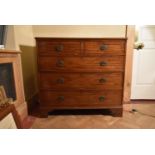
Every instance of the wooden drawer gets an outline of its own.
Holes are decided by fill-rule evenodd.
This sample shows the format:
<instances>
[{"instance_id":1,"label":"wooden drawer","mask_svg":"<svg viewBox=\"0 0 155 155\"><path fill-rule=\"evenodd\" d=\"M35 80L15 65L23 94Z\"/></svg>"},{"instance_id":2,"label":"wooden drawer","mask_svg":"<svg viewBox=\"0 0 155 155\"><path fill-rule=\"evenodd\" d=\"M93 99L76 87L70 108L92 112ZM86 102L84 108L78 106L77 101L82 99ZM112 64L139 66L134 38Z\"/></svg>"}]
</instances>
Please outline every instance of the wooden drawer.
<instances>
[{"instance_id":1,"label":"wooden drawer","mask_svg":"<svg viewBox=\"0 0 155 155\"><path fill-rule=\"evenodd\" d=\"M123 74L121 73L95 73L97 74L91 73L74 73L70 74L64 73L41 73L40 76L40 89L49 90L72 90L70 89L77 90L112 90L123 89Z\"/></svg>"},{"instance_id":2,"label":"wooden drawer","mask_svg":"<svg viewBox=\"0 0 155 155\"><path fill-rule=\"evenodd\" d=\"M123 71L124 69L124 56L120 56L116 57L116 56L114 57L76 57L63 57L59 58L49 57L40 57L38 61L39 65L39 70L42 71L56 71L78 72L104 72L119 71Z\"/></svg>"},{"instance_id":3,"label":"wooden drawer","mask_svg":"<svg viewBox=\"0 0 155 155\"><path fill-rule=\"evenodd\" d=\"M59 56L68 56L70 55L75 56L80 55L81 51L81 43L80 41L76 41L72 40L74 41L66 40L67 41L63 40L63 41L52 40L50 41L44 41L38 42L38 51L40 55L44 55Z\"/></svg>"},{"instance_id":4,"label":"wooden drawer","mask_svg":"<svg viewBox=\"0 0 155 155\"><path fill-rule=\"evenodd\" d=\"M72 107L89 106L94 106L98 107L114 105L121 105L122 103L122 91L108 91L88 92L78 92L70 91L72 92L62 91L57 92L55 91L42 91L41 90L40 95L41 106L46 106L63 107L68 107L68 106Z\"/></svg>"},{"instance_id":5,"label":"wooden drawer","mask_svg":"<svg viewBox=\"0 0 155 155\"><path fill-rule=\"evenodd\" d=\"M100 55L98 56L107 55L125 55L125 40L90 40L88 41L84 41L84 49L85 55Z\"/></svg>"}]
</instances>

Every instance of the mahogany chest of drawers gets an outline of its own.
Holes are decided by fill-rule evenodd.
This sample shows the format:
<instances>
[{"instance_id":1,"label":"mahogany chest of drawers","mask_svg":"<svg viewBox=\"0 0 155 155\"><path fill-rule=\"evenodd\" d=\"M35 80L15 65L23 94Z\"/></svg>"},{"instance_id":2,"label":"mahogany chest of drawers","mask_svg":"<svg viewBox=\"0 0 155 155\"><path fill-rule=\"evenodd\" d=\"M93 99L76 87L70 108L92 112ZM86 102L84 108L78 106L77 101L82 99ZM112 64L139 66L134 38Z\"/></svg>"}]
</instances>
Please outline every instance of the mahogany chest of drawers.
<instances>
[{"instance_id":1,"label":"mahogany chest of drawers","mask_svg":"<svg viewBox=\"0 0 155 155\"><path fill-rule=\"evenodd\" d=\"M125 66L126 44L126 39L118 38L112 39L102 38L80 38L76 39L64 38L36 38L37 47L38 63L39 96L40 109L40 113L45 116L47 116L48 112L55 109L108 109L113 116L122 116L122 106L123 92L124 78Z\"/></svg>"}]
</instances>

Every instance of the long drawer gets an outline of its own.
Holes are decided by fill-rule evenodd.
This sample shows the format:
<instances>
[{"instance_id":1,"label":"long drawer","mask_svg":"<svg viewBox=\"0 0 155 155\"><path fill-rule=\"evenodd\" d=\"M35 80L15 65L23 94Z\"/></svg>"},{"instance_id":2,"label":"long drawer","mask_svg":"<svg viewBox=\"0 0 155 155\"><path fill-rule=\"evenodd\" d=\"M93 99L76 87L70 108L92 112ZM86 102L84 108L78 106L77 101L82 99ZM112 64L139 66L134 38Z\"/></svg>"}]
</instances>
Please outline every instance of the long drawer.
<instances>
[{"instance_id":1,"label":"long drawer","mask_svg":"<svg viewBox=\"0 0 155 155\"><path fill-rule=\"evenodd\" d=\"M107 55L114 55L112 56L119 55L125 55L125 40L86 40L88 41L84 41L84 47L85 55L93 56L100 55L98 56Z\"/></svg>"},{"instance_id":2,"label":"long drawer","mask_svg":"<svg viewBox=\"0 0 155 155\"><path fill-rule=\"evenodd\" d=\"M91 73L69 73L71 74L63 73L51 73L41 72L40 75L40 89L49 90L69 90L73 89L80 90L112 90L123 89L123 74L121 73L95 73L97 74Z\"/></svg>"},{"instance_id":3,"label":"long drawer","mask_svg":"<svg viewBox=\"0 0 155 155\"><path fill-rule=\"evenodd\" d=\"M38 51L40 55L44 55L59 56L70 56L68 55L76 56L81 54L81 43L80 41L68 40L47 40L49 41L44 41L38 42Z\"/></svg>"},{"instance_id":4,"label":"long drawer","mask_svg":"<svg viewBox=\"0 0 155 155\"><path fill-rule=\"evenodd\" d=\"M124 71L124 56L106 57L50 57L42 56L44 57L39 57L38 62L40 71L58 71L83 72L99 72Z\"/></svg>"},{"instance_id":5,"label":"long drawer","mask_svg":"<svg viewBox=\"0 0 155 155\"><path fill-rule=\"evenodd\" d=\"M46 106L63 107L68 106L72 107L88 106L98 106L98 107L114 105L121 105L122 103L122 91L94 91L88 92L78 91L80 92L68 91L42 91L41 90L40 95L41 106Z\"/></svg>"}]
</instances>

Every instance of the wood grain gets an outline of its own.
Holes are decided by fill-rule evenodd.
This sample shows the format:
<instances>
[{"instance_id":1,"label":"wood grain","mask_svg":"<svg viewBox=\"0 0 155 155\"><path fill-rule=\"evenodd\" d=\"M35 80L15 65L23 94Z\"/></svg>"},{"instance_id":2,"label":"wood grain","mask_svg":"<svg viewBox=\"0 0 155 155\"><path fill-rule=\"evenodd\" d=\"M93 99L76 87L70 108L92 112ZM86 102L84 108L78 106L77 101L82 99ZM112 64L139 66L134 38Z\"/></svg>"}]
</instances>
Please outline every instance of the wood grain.
<instances>
[{"instance_id":1,"label":"wood grain","mask_svg":"<svg viewBox=\"0 0 155 155\"><path fill-rule=\"evenodd\" d=\"M96 56L96 55L100 56L105 55L111 55L115 56L116 54L116 56L121 55L125 55L125 39L124 41L116 40L110 40L112 41L108 40L109 41L105 40L103 40L97 41L99 40L94 41L96 40L93 40L89 41L84 41L84 47L85 55L92 56Z\"/></svg>"},{"instance_id":2,"label":"wood grain","mask_svg":"<svg viewBox=\"0 0 155 155\"><path fill-rule=\"evenodd\" d=\"M123 73L51 73L41 72L40 75L40 89L47 90L118 90L116 89L121 90L123 85Z\"/></svg>"},{"instance_id":3,"label":"wood grain","mask_svg":"<svg viewBox=\"0 0 155 155\"><path fill-rule=\"evenodd\" d=\"M122 101L123 93L125 61L125 55L126 39L118 38L113 39L101 38L46 38L36 38L38 51L38 67L39 87L40 93L39 91L40 113L42 116L47 117L48 112L55 109L65 109L69 108L74 109L96 109L110 109L112 115L117 116L122 116Z\"/></svg>"},{"instance_id":4,"label":"wood grain","mask_svg":"<svg viewBox=\"0 0 155 155\"><path fill-rule=\"evenodd\" d=\"M125 68L125 77L124 82L125 80L124 87L124 102L128 102L126 103L130 102L131 90L132 75L132 71L133 57L133 51L135 35L135 26L131 25L130 25L128 26L127 27L127 37L128 37L126 49L126 59L125 63L126 61Z\"/></svg>"},{"instance_id":5,"label":"wood grain","mask_svg":"<svg viewBox=\"0 0 155 155\"><path fill-rule=\"evenodd\" d=\"M13 105L14 104L16 108L19 113L22 120L26 117L27 117L27 105L25 101L24 89L23 82L22 68L21 63L21 52L12 50L0 50L0 63L12 63L13 67L14 77L16 92L17 97L15 101L13 101Z\"/></svg>"},{"instance_id":6,"label":"wood grain","mask_svg":"<svg viewBox=\"0 0 155 155\"><path fill-rule=\"evenodd\" d=\"M95 108L100 107L100 108L105 106L112 105L121 105L122 95L121 91L83 91L62 91L42 91L41 94L42 94L40 99L42 104L40 105L42 106L61 107L81 107L79 106L85 107L83 106L90 107L88 106L93 107ZM63 100L62 98L63 96ZM103 100L102 98L103 96Z\"/></svg>"},{"instance_id":7,"label":"wood grain","mask_svg":"<svg viewBox=\"0 0 155 155\"><path fill-rule=\"evenodd\" d=\"M63 57L59 58L51 57L45 57L45 56L39 58L39 70L42 71L55 71L59 72L63 71L72 72L110 72L117 71L123 72L124 70L124 58L123 56L115 57ZM101 67L100 63L107 63ZM60 62L61 63L62 61L63 65L61 66Z\"/></svg>"},{"instance_id":8,"label":"wood grain","mask_svg":"<svg viewBox=\"0 0 155 155\"><path fill-rule=\"evenodd\" d=\"M74 111L68 112L67 114L61 111L59 111L59 115L55 115L56 111L51 115L47 118L37 118L31 128L38 129L89 129L155 129L155 119L152 117L147 116L149 115L153 115L152 116L155 114L155 101L138 101L140 102L135 101L137 102L132 102L129 104L124 104L123 107L123 117L114 117L107 115L104 114L104 110L101 110L101 112L94 112L93 115L89 112L85 113L85 111L79 112L78 110L78 113ZM136 108L139 112L133 113L129 112L130 110L131 112L132 108ZM141 112L145 114L138 113Z\"/></svg>"},{"instance_id":9,"label":"wood grain","mask_svg":"<svg viewBox=\"0 0 155 155\"><path fill-rule=\"evenodd\" d=\"M53 40L51 41L45 41L39 42L38 47L39 47L39 51L38 51L40 55L44 55L59 56L65 56L63 55L67 56L71 55L73 56L80 55L81 53L81 42L79 41L67 41L69 40L63 41L57 41Z\"/></svg>"},{"instance_id":10,"label":"wood grain","mask_svg":"<svg viewBox=\"0 0 155 155\"><path fill-rule=\"evenodd\" d=\"M7 115L11 113L12 114L16 125L18 129L22 129L23 127L20 117L14 105L12 104L10 104L5 107L4 108L0 108L0 121L6 117Z\"/></svg>"}]
</instances>

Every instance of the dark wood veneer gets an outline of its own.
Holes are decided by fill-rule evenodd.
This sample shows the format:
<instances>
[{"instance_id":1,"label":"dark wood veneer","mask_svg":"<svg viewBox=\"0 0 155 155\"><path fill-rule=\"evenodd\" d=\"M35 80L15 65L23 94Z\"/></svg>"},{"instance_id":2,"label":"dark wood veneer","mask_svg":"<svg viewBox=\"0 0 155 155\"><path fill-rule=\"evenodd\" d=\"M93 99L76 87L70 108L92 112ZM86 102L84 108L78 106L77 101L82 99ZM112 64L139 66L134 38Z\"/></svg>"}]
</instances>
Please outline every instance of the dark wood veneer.
<instances>
[{"instance_id":1,"label":"dark wood veneer","mask_svg":"<svg viewBox=\"0 0 155 155\"><path fill-rule=\"evenodd\" d=\"M42 81L40 84L40 89L45 90L68 90L66 89L73 90L117 90L122 89L123 81L123 73L74 73L70 74L66 73L59 73L41 72L40 75L40 80Z\"/></svg>"},{"instance_id":2,"label":"dark wood veneer","mask_svg":"<svg viewBox=\"0 0 155 155\"><path fill-rule=\"evenodd\" d=\"M112 115L117 116L122 116L122 110L123 88L124 80L125 58L126 53L125 49L126 45L126 39L120 38L55 38L36 38L38 55L38 68L39 90L40 112L43 116L47 116L48 112L55 109L77 109L108 109L112 111Z\"/></svg>"},{"instance_id":3,"label":"dark wood veneer","mask_svg":"<svg viewBox=\"0 0 155 155\"><path fill-rule=\"evenodd\" d=\"M123 56L111 57L73 57L61 57L61 58L46 56L42 56L44 57L40 57L38 62L40 72L41 71L55 71L62 72L60 71L81 72L100 72L119 71L123 72L124 70L124 58Z\"/></svg>"}]
</instances>

